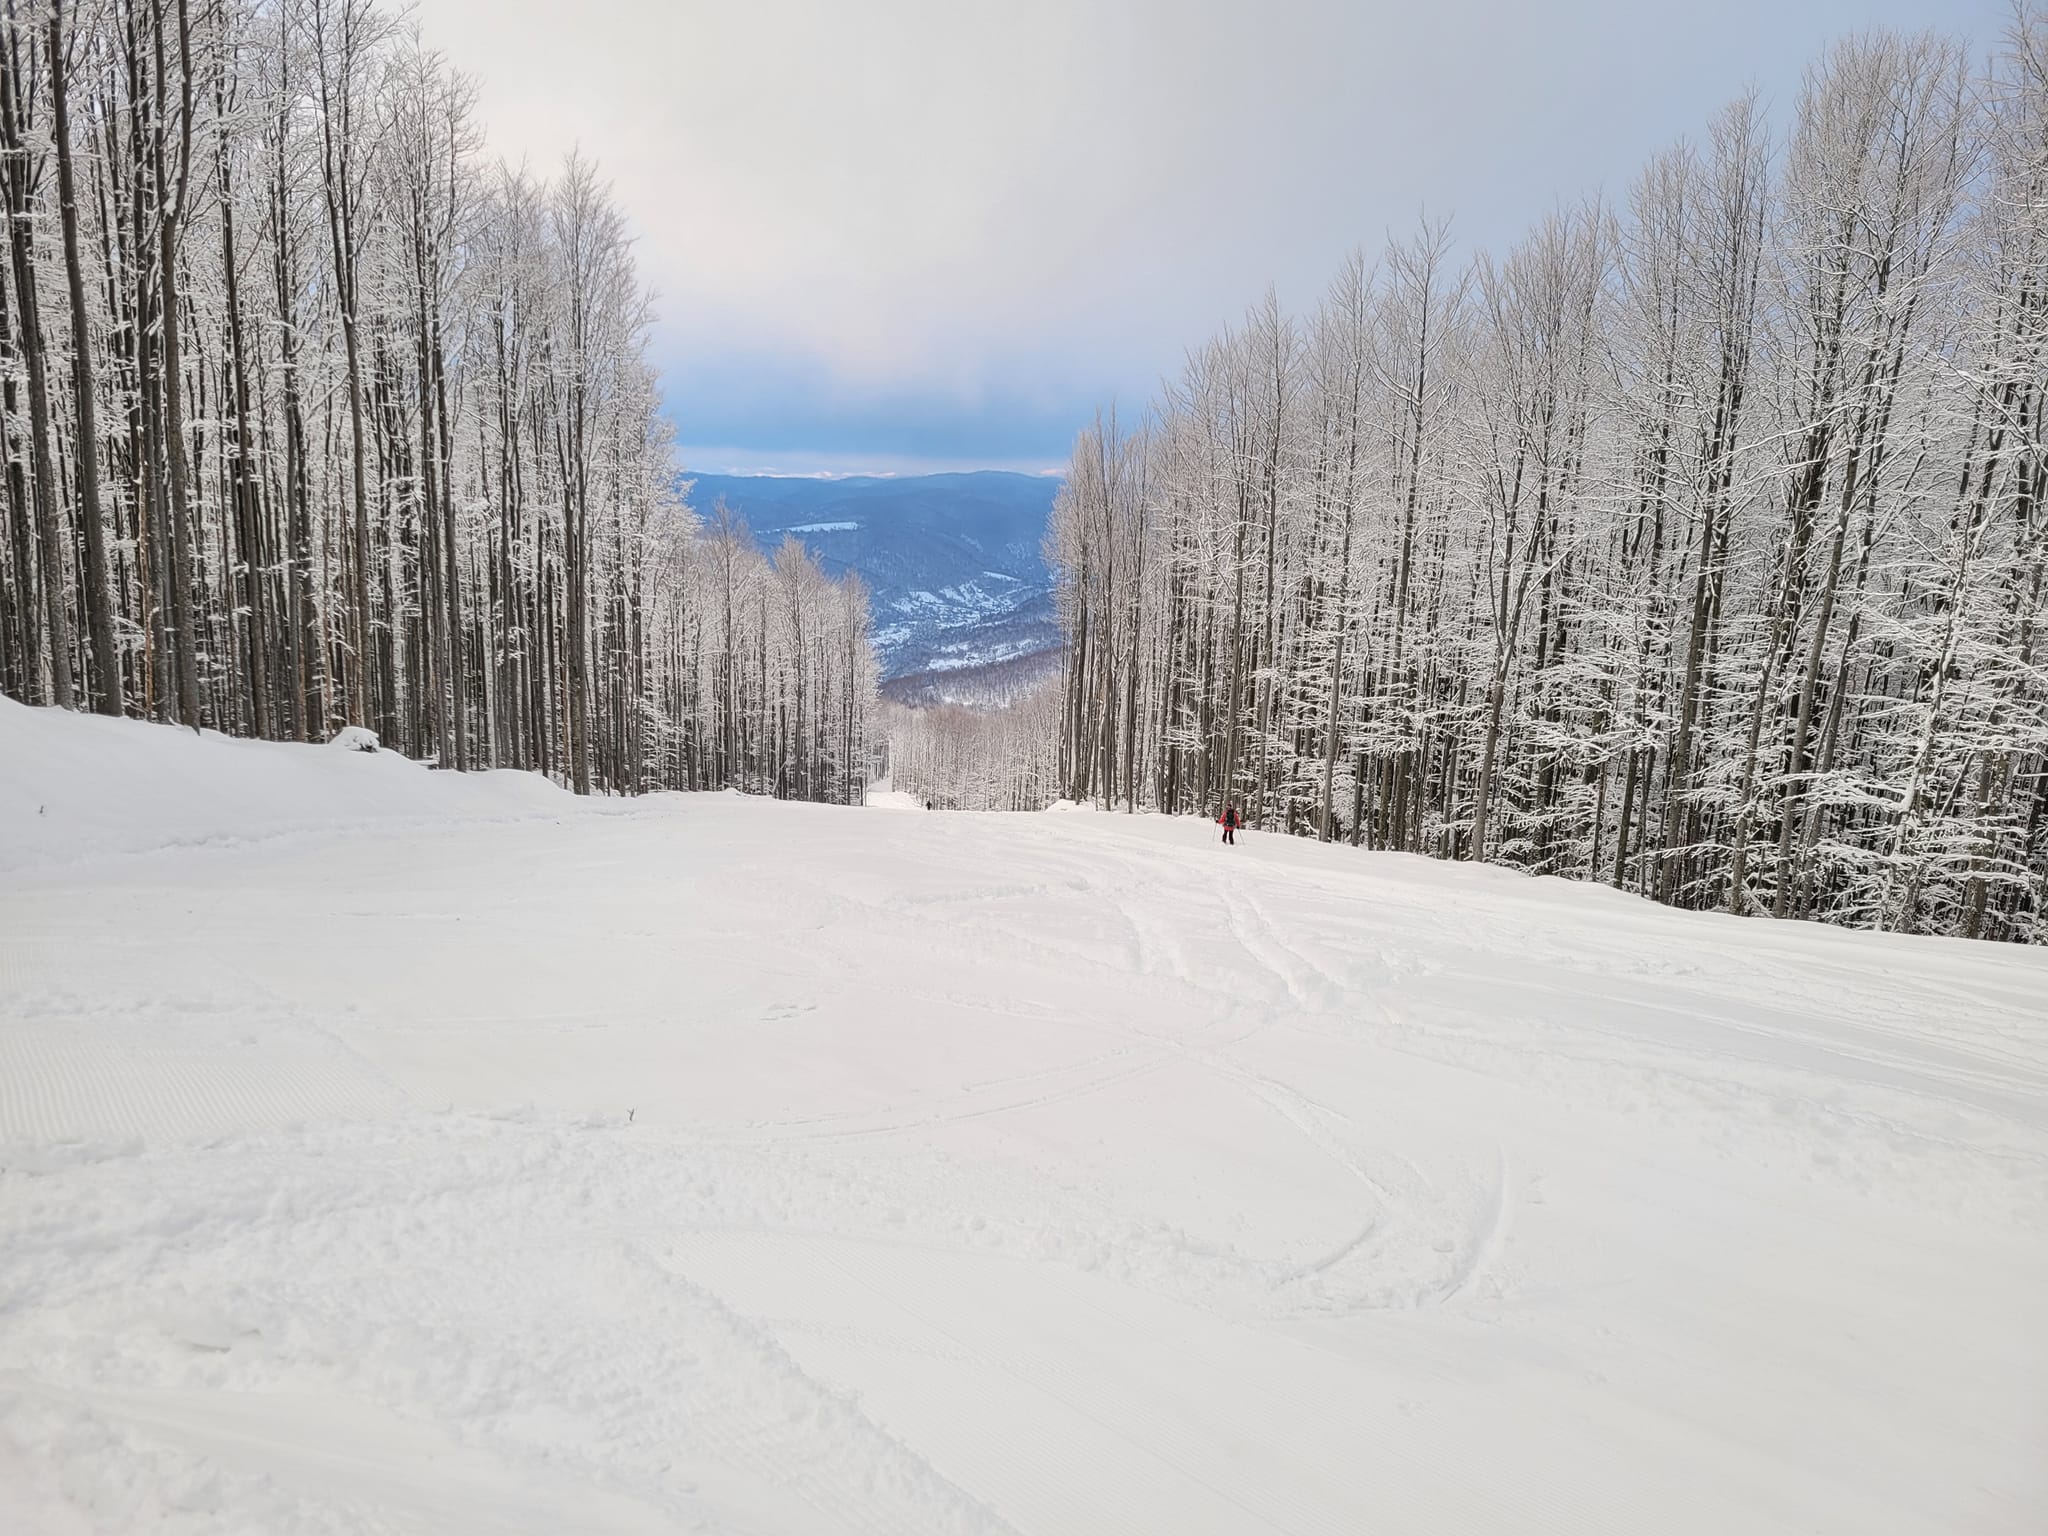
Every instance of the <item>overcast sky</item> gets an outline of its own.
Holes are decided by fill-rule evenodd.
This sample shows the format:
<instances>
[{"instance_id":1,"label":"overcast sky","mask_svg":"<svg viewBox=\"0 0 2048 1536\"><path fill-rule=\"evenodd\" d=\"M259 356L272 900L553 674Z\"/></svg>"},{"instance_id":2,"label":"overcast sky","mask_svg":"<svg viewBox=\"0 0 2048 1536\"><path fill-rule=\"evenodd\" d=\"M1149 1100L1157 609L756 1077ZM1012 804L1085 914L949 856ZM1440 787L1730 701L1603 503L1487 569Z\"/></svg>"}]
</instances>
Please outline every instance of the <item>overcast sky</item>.
<instances>
[{"instance_id":1,"label":"overcast sky","mask_svg":"<svg viewBox=\"0 0 2048 1536\"><path fill-rule=\"evenodd\" d=\"M1623 189L1640 163L1751 83L1782 113L1796 95L1801 69L1834 37L1873 24L1950 29L1989 47L2004 30L2005 0L1180 0L1014 0L418 0L425 38L477 81L492 149L550 171L573 145L596 159L637 233L640 270L660 295L654 353L689 468L799 471L1056 465L1098 402L1140 409L1188 348L1238 316L1273 281L1290 307L1311 305L1349 248L1412 226L1421 208L1451 213L1463 242L1502 247L1558 199Z\"/></svg>"}]
</instances>

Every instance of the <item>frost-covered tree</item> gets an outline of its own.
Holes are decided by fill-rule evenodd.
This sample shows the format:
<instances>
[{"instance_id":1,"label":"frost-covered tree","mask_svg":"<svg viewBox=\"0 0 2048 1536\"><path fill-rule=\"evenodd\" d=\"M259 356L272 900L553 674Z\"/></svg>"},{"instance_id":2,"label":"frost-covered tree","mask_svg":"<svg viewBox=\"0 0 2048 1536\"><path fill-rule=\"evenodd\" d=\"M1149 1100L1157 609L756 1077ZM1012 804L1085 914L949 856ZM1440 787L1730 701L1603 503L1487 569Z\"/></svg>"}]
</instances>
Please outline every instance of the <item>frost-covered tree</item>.
<instances>
[{"instance_id":1,"label":"frost-covered tree","mask_svg":"<svg viewBox=\"0 0 2048 1536\"><path fill-rule=\"evenodd\" d=\"M1504 254L1454 262L1448 229L1435 223L1345 266L1313 314L1288 318L1270 297L1191 358L1135 431L1105 420L1081 434L1049 536L1067 642L1059 731L1062 791L1100 803L1211 811L1231 799L1255 826L1606 882L1675 904L2033 942L2048 938L2048 679L2040 635L2048 603L2042 306L2048 279L2048 13L2028 10L1982 79L1951 40L1876 33L1840 45L1813 68L1778 144L1753 99L1736 102L1693 144L1657 156L1618 205L1560 209Z\"/></svg>"},{"instance_id":2,"label":"frost-covered tree","mask_svg":"<svg viewBox=\"0 0 2048 1536\"><path fill-rule=\"evenodd\" d=\"M488 160L469 85L380 0L9 0L0 19L0 188L9 238L0 276L0 518L0 689L17 698L274 738L321 740L349 722L374 728L392 747L456 768L511 766L547 772L585 792L744 783L770 792L850 800L864 786L874 685L863 593L815 574L778 589L748 577L748 602L707 625L717 547L699 548L644 348L651 312L616 208L595 168L574 156L547 182Z\"/></svg>"},{"instance_id":3,"label":"frost-covered tree","mask_svg":"<svg viewBox=\"0 0 2048 1536\"><path fill-rule=\"evenodd\" d=\"M1063 696L1058 683L1048 681L997 708L979 709L949 704L914 707L885 702L879 718L886 741L886 765L894 787L934 809L980 811L1042 811L1060 795L1056 748Z\"/></svg>"}]
</instances>

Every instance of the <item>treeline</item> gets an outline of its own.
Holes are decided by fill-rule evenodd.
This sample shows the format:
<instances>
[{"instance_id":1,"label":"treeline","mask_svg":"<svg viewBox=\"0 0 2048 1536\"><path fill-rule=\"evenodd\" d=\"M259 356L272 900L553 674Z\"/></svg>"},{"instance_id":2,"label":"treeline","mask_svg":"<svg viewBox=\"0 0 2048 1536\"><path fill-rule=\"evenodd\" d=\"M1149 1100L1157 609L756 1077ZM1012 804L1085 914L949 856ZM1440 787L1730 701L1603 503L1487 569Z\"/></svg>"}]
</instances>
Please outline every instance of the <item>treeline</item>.
<instances>
[{"instance_id":1,"label":"treeline","mask_svg":"<svg viewBox=\"0 0 2048 1536\"><path fill-rule=\"evenodd\" d=\"M2030 942L2048 938L2048 674L2043 657L2048 280L2048 18L2024 15L1987 75L1952 40L1873 34L1842 44L1811 72L1781 144L1751 99L1726 109L1703 141L1658 155L1619 205L1561 208L1508 253L1459 264L1440 223L1347 264L1314 314L1291 319L1272 298L1196 353L1138 432L1106 422L1081 437L1049 537L1068 643L1059 770L1071 796L1191 812L1234 800L1256 827L1603 881L1673 904Z\"/></svg>"},{"instance_id":2,"label":"treeline","mask_svg":"<svg viewBox=\"0 0 2048 1536\"><path fill-rule=\"evenodd\" d=\"M719 500L708 529L691 541L673 671L672 718L687 722L682 788L730 787L781 797L859 804L878 766L883 740L875 725L878 690L869 594L858 573L831 579L800 539L786 534L772 557L764 557L747 526Z\"/></svg>"},{"instance_id":3,"label":"treeline","mask_svg":"<svg viewBox=\"0 0 2048 1536\"><path fill-rule=\"evenodd\" d=\"M371 726L391 746L453 768L535 768L585 791L745 783L780 793L851 798L864 776L874 674L864 654L865 601L787 563L727 559L686 510L644 345L650 312L620 216L591 165L573 156L551 182L486 159L469 85L388 10L360 0L8 0L0 35L0 176L9 238L0 274L0 400L6 531L0 542L0 688L20 699L283 739L323 739L346 722Z\"/></svg>"},{"instance_id":4,"label":"treeline","mask_svg":"<svg viewBox=\"0 0 2048 1536\"><path fill-rule=\"evenodd\" d=\"M951 704L910 706L885 700L879 717L887 743L888 767L893 787L938 810L997 811L1042 811L1061 795L1056 745L1062 710L1062 692L1056 683L1045 683L992 708L980 709Z\"/></svg>"}]
</instances>

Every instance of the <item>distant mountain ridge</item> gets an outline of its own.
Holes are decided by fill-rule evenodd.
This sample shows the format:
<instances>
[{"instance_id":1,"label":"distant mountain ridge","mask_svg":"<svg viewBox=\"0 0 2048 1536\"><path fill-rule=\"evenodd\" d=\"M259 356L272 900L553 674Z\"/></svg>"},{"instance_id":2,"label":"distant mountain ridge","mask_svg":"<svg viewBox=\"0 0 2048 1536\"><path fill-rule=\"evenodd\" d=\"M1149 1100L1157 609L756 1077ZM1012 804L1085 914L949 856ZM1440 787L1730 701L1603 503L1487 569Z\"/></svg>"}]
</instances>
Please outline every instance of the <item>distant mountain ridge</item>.
<instances>
[{"instance_id":1,"label":"distant mountain ridge","mask_svg":"<svg viewBox=\"0 0 2048 1536\"><path fill-rule=\"evenodd\" d=\"M801 539L831 575L857 571L872 591L876 643L885 679L979 667L1042 654L1059 646L1050 575L1042 556L1042 540L1059 479L1001 470L916 476L836 478L693 475L690 502L705 517L721 498L745 521L762 549L771 552L787 534Z\"/></svg>"}]
</instances>

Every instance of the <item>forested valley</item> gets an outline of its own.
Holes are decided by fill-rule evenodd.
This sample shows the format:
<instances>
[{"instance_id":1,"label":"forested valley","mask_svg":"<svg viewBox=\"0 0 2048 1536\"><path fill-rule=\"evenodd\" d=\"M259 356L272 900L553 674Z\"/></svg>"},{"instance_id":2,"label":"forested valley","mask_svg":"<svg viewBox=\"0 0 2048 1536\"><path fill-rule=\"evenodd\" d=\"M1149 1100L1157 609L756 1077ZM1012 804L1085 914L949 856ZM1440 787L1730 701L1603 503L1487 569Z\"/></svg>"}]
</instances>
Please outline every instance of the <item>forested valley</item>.
<instances>
[{"instance_id":1,"label":"forested valley","mask_svg":"<svg viewBox=\"0 0 2048 1536\"><path fill-rule=\"evenodd\" d=\"M1196 350L1142 423L1103 418L1079 440L1050 534L1067 645L1057 774L1072 798L1211 815L1233 802L1252 827L1596 881L1675 905L2007 940L2048 939L2048 660L2043 654L2048 284L2048 15L2033 9L1987 66L1949 38L1870 33L1816 62L1777 132L1759 100L1735 101L1693 142L1657 155L1620 197L1560 207L1507 251L1462 257L1449 223L1430 220L1343 267L1312 314L1290 316L1273 297Z\"/></svg>"},{"instance_id":2,"label":"forested valley","mask_svg":"<svg viewBox=\"0 0 2048 1536\"><path fill-rule=\"evenodd\" d=\"M765 559L730 517L706 528L687 506L646 350L652 298L636 274L625 222L594 165L574 155L548 180L488 157L471 83L422 44L398 7L340 0L8 0L0 41L0 177L9 237L0 275L0 423L6 529L0 541L0 689L21 700L277 739L324 740L350 723L440 767L540 769L581 792L737 786L791 797L857 800L869 776L875 673L859 583L830 580L795 540Z\"/></svg>"}]
</instances>

